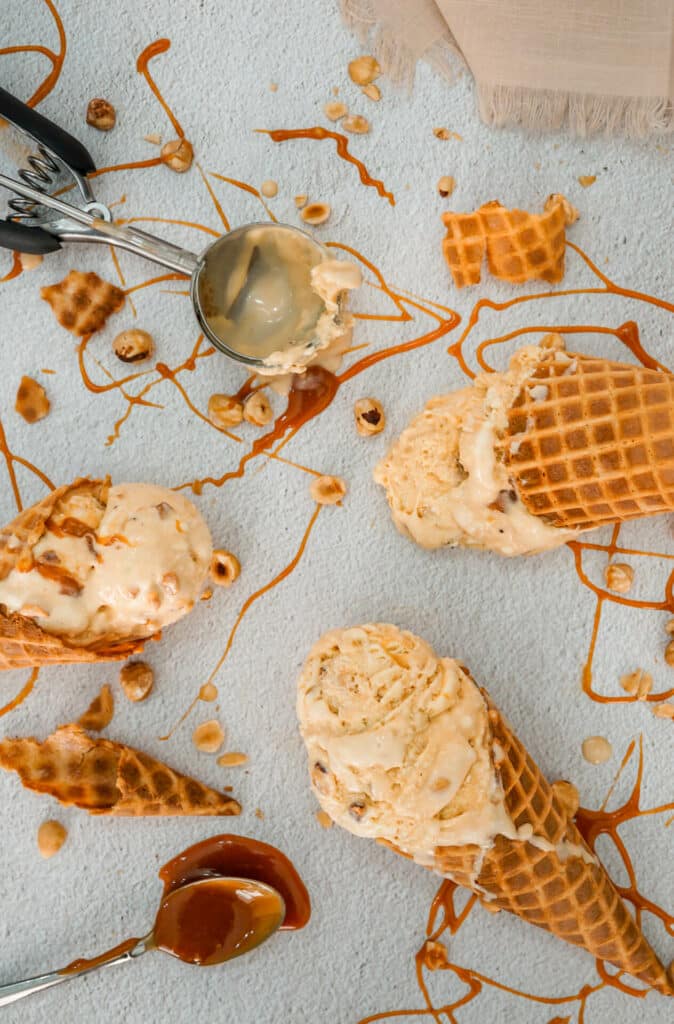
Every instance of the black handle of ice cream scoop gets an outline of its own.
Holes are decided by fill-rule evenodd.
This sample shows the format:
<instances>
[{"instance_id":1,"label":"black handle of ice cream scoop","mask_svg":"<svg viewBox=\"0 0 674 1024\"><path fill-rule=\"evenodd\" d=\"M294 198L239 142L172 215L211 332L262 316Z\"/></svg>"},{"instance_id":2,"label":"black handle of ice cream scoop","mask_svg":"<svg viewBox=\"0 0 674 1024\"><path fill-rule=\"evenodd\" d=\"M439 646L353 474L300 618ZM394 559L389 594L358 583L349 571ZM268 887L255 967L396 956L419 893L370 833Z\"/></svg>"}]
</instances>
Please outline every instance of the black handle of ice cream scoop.
<instances>
[{"instance_id":1,"label":"black handle of ice cream scoop","mask_svg":"<svg viewBox=\"0 0 674 1024\"><path fill-rule=\"evenodd\" d=\"M43 145L56 157L78 174L85 176L95 169L95 164L87 149L77 139L4 89L0 88L0 115L10 122L16 127L29 135L39 144Z\"/></svg>"},{"instance_id":2,"label":"black handle of ice cream scoop","mask_svg":"<svg viewBox=\"0 0 674 1024\"><path fill-rule=\"evenodd\" d=\"M39 227L30 227L20 223L9 220L0 220L0 247L20 252L34 254L47 254L61 249L60 243L54 235Z\"/></svg>"}]
</instances>

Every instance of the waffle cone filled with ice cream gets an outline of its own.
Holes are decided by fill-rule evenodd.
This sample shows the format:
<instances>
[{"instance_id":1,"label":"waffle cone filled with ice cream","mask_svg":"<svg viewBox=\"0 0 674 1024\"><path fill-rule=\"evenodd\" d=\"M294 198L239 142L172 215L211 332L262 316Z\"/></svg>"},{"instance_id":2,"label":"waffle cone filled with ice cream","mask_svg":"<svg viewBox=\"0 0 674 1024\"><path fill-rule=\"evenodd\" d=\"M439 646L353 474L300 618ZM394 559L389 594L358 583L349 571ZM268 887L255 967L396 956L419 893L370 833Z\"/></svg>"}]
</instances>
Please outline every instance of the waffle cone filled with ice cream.
<instances>
[{"instance_id":1,"label":"waffle cone filled with ice cream","mask_svg":"<svg viewBox=\"0 0 674 1024\"><path fill-rule=\"evenodd\" d=\"M483 373L467 388L430 399L423 411L412 420L374 471L375 480L385 487L393 518L399 529L423 547L471 546L511 555L541 552L574 539L580 531L610 523L674 510L674 376L664 371L568 353L560 335L549 334L536 346L527 346L514 353L507 371Z\"/></svg>"},{"instance_id":2,"label":"waffle cone filled with ice cream","mask_svg":"<svg viewBox=\"0 0 674 1024\"><path fill-rule=\"evenodd\" d=\"M507 910L610 963L666 995L674 994L673 982L617 892L609 876L574 824L572 815L488 697L459 662L438 656L422 639L389 625L374 624L328 632L311 650L299 682L298 715L309 758L312 786L322 807L334 821L356 835L372 838L475 892L492 907Z\"/></svg>"},{"instance_id":3,"label":"waffle cone filled with ice cream","mask_svg":"<svg viewBox=\"0 0 674 1024\"><path fill-rule=\"evenodd\" d=\"M0 532L0 670L73 662L92 662L122 659L143 649L143 641L188 612L199 597L208 572L211 553L210 532L198 512L187 499L163 487L147 484L112 485L109 480L80 479L58 488L34 506L23 511Z\"/></svg>"}]
</instances>

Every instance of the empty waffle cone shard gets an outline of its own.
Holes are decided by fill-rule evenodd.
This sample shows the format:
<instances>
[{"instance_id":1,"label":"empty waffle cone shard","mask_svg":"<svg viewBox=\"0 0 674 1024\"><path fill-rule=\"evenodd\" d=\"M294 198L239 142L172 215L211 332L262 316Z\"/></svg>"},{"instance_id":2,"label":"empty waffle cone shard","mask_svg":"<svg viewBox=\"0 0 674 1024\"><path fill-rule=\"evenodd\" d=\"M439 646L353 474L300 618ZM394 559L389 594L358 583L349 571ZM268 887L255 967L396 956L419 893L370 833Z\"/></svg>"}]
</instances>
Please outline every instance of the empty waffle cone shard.
<instances>
[{"instance_id":1,"label":"empty waffle cone shard","mask_svg":"<svg viewBox=\"0 0 674 1024\"><path fill-rule=\"evenodd\" d=\"M628 911L601 863L595 858L550 784L484 692L489 708L494 763L502 785L507 810L516 828L530 832L530 841L497 835L486 852L476 846L445 847L436 849L434 869L485 897L492 908L504 909L574 945L585 948L597 958L606 961L666 995L674 995L673 981Z\"/></svg>"},{"instance_id":2,"label":"empty waffle cone shard","mask_svg":"<svg viewBox=\"0 0 674 1024\"><path fill-rule=\"evenodd\" d=\"M131 747L105 739L91 737L75 723L59 728L42 743L33 738L3 739L0 743L0 767L17 772L26 788L52 796L64 805L74 805L97 815L134 816L239 815L241 807L236 800L170 768L163 763Z\"/></svg>"},{"instance_id":3,"label":"empty waffle cone shard","mask_svg":"<svg viewBox=\"0 0 674 1024\"><path fill-rule=\"evenodd\" d=\"M508 411L508 427L502 444L502 455L516 490L528 511L555 526L582 529L674 510L674 375L658 370L557 351L555 358L541 362Z\"/></svg>"},{"instance_id":4,"label":"empty waffle cone shard","mask_svg":"<svg viewBox=\"0 0 674 1024\"><path fill-rule=\"evenodd\" d=\"M443 252L457 288L480 283L483 262L486 256L489 271L495 277L513 283L518 283L538 279L553 283L561 281L564 275L565 234L566 226L575 222L579 213L562 195L554 194L548 198L543 214L534 214L518 209L507 209L498 201L488 202L472 213L446 212L442 218L447 231L443 244Z\"/></svg>"}]
</instances>

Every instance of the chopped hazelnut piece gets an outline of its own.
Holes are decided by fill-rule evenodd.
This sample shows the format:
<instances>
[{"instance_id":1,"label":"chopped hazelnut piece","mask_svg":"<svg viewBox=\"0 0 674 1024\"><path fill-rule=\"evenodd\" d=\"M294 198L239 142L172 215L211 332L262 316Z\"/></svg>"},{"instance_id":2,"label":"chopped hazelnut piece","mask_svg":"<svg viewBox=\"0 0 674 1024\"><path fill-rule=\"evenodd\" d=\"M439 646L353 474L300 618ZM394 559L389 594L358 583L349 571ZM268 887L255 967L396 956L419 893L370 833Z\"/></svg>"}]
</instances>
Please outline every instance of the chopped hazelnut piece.
<instances>
[{"instance_id":1,"label":"chopped hazelnut piece","mask_svg":"<svg viewBox=\"0 0 674 1024\"><path fill-rule=\"evenodd\" d=\"M605 568L604 572L606 584L609 590L617 593L626 594L631 588L634 577L634 570L629 564L623 563L609 563Z\"/></svg>"},{"instance_id":2,"label":"chopped hazelnut piece","mask_svg":"<svg viewBox=\"0 0 674 1024\"><path fill-rule=\"evenodd\" d=\"M332 828L333 822L329 815L323 810L318 810L315 816L318 823L322 828L327 829Z\"/></svg>"},{"instance_id":3,"label":"chopped hazelnut piece","mask_svg":"<svg viewBox=\"0 0 674 1024\"><path fill-rule=\"evenodd\" d=\"M199 700L206 702L212 702L216 700L218 696L218 688L211 682L207 682L200 687L199 694Z\"/></svg>"},{"instance_id":4,"label":"chopped hazelnut piece","mask_svg":"<svg viewBox=\"0 0 674 1024\"><path fill-rule=\"evenodd\" d=\"M118 359L124 362L138 362L150 358L154 352L154 342L152 337L147 331L139 329L129 329L122 332L115 337L112 343L113 350Z\"/></svg>"},{"instance_id":5,"label":"chopped hazelnut piece","mask_svg":"<svg viewBox=\"0 0 674 1024\"><path fill-rule=\"evenodd\" d=\"M43 260L43 255L38 253L19 253L21 265L23 271L32 271L42 264Z\"/></svg>"},{"instance_id":6,"label":"chopped hazelnut piece","mask_svg":"<svg viewBox=\"0 0 674 1024\"><path fill-rule=\"evenodd\" d=\"M300 216L303 221L311 225L318 225L327 221L331 213L331 208L329 204L321 202L316 202L304 207L300 212Z\"/></svg>"},{"instance_id":7,"label":"chopped hazelnut piece","mask_svg":"<svg viewBox=\"0 0 674 1024\"><path fill-rule=\"evenodd\" d=\"M299 194L294 197L296 208L300 209L305 206L308 200L308 194Z\"/></svg>"},{"instance_id":8,"label":"chopped hazelnut piece","mask_svg":"<svg viewBox=\"0 0 674 1024\"><path fill-rule=\"evenodd\" d=\"M665 653L664 655L666 663L671 666L674 666L674 640L670 641L665 649Z\"/></svg>"},{"instance_id":9,"label":"chopped hazelnut piece","mask_svg":"<svg viewBox=\"0 0 674 1024\"><path fill-rule=\"evenodd\" d=\"M648 695L651 691L653 686L653 680L651 675L642 669L638 669L633 672L622 676L620 679L620 684L624 691L633 696L638 700L645 700Z\"/></svg>"},{"instance_id":10,"label":"chopped hazelnut piece","mask_svg":"<svg viewBox=\"0 0 674 1024\"><path fill-rule=\"evenodd\" d=\"M447 967L449 961L447 949L444 943L440 941L427 939L424 944L422 956L424 965L428 970L433 971Z\"/></svg>"},{"instance_id":11,"label":"chopped hazelnut piece","mask_svg":"<svg viewBox=\"0 0 674 1024\"><path fill-rule=\"evenodd\" d=\"M652 709L653 713L656 717L667 719L674 719L674 704L667 702L655 705Z\"/></svg>"},{"instance_id":12,"label":"chopped hazelnut piece","mask_svg":"<svg viewBox=\"0 0 674 1024\"><path fill-rule=\"evenodd\" d=\"M381 89L375 84L371 83L361 87L361 92L370 99L377 102L381 99Z\"/></svg>"},{"instance_id":13,"label":"chopped hazelnut piece","mask_svg":"<svg viewBox=\"0 0 674 1024\"><path fill-rule=\"evenodd\" d=\"M249 759L245 753L237 752L227 752L219 757L217 760L217 764L224 767L234 767L241 766L247 763Z\"/></svg>"},{"instance_id":14,"label":"chopped hazelnut piece","mask_svg":"<svg viewBox=\"0 0 674 1024\"><path fill-rule=\"evenodd\" d=\"M583 756L588 762L594 765L602 764L609 760L613 753L612 747L609 741L603 736L592 736L585 739L582 743L581 748Z\"/></svg>"},{"instance_id":15,"label":"chopped hazelnut piece","mask_svg":"<svg viewBox=\"0 0 674 1024\"><path fill-rule=\"evenodd\" d=\"M240 562L233 553L222 549L217 549L213 551L211 560L210 573L211 580L221 586L229 587L240 575L241 567Z\"/></svg>"},{"instance_id":16,"label":"chopped hazelnut piece","mask_svg":"<svg viewBox=\"0 0 674 1024\"><path fill-rule=\"evenodd\" d=\"M316 503L320 505L331 505L340 503L346 493L347 489L345 481L338 477L325 475L314 479L310 486L310 490L311 496Z\"/></svg>"},{"instance_id":17,"label":"chopped hazelnut piece","mask_svg":"<svg viewBox=\"0 0 674 1024\"><path fill-rule=\"evenodd\" d=\"M224 732L220 724L217 720L213 719L202 723L195 729L192 735L192 740L194 745L199 751L207 753L214 753L218 751L224 740Z\"/></svg>"},{"instance_id":18,"label":"chopped hazelnut piece","mask_svg":"<svg viewBox=\"0 0 674 1024\"><path fill-rule=\"evenodd\" d=\"M262 812L261 808L256 808L254 814L255 812L255 817L259 820L264 820L265 816L263 810Z\"/></svg>"},{"instance_id":19,"label":"chopped hazelnut piece","mask_svg":"<svg viewBox=\"0 0 674 1024\"><path fill-rule=\"evenodd\" d=\"M44 859L48 859L55 855L61 848L65 842L68 834L66 828L59 822L55 820L49 820L42 823L38 829L37 840L38 849L40 854Z\"/></svg>"},{"instance_id":20,"label":"chopped hazelnut piece","mask_svg":"<svg viewBox=\"0 0 674 1024\"><path fill-rule=\"evenodd\" d=\"M370 130L370 123L366 118L360 115L349 115L344 117L340 125L347 131L354 134L367 134Z\"/></svg>"},{"instance_id":21,"label":"chopped hazelnut piece","mask_svg":"<svg viewBox=\"0 0 674 1024\"><path fill-rule=\"evenodd\" d=\"M15 410L27 423L34 423L46 417L50 410L50 401L43 386L32 378L23 375L17 391L15 403Z\"/></svg>"},{"instance_id":22,"label":"chopped hazelnut piece","mask_svg":"<svg viewBox=\"0 0 674 1024\"><path fill-rule=\"evenodd\" d=\"M266 395L261 390L252 393L246 398L243 408L243 417L247 422L260 427L267 425L273 418L273 409Z\"/></svg>"},{"instance_id":23,"label":"chopped hazelnut piece","mask_svg":"<svg viewBox=\"0 0 674 1024\"><path fill-rule=\"evenodd\" d=\"M440 195L444 198L450 196L454 191L456 183L454 177L445 175L440 178L438 182L437 189Z\"/></svg>"},{"instance_id":24,"label":"chopped hazelnut piece","mask_svg":"<svg viewBox=\"0 0 674 1024\"><path fill-rule=\"evenodd\" d=\"M201 595L200 600L203 601L208 601L212 598L213 594L213 590L209 587L204 590Z\"/></svg>"},{"instance_id":25,"label":"chopped hazelnut piece","mask_svg":"<svg viewBox=\"0 0 674 1024\"><path fill-rule=\"evenodd\" d=\"M161 156L165 164L176 173L184 173L189 170L192 164L194 155L193 148L190 142L186 138L168 141L161 149Z\"/></svg>"},{"instance_id":26,"label":"chopped hazelnut piece","mask_svg":"<svg viewBox=\"0 0 674 1024\"><path fill-rule=\"evenodd\" d=\"M150 695L154 685L154 672L150 665L142 661L128 662L120 671L120 683L127 698L133 702L142 702Z\"/></svg>"},{"instance_id":27,"label":"chopped hazelnut piece","mask_svg":"<svg viewBox=\"0 0 674 1024\"><path fill-rule=\"evenodd\" d=\"M567 813L569 817L573 817L577 812L580 802L579 794L577 788L571 783L565 780L558 780L553 783L552 788L559 801Z\"/></svg>"},{"instance_id":28,"label":"chopped hazelnut piece","mask_svg":"<svg viewBox=\"0 0 674 1024\"><path fill-rule=\"evenodd\" d=\"M243 404L237 399L232 396L221 394L214 394L209 398L208 405L208 418L216 427L225 428L239 425L242 421L243 417Z\"/></svg>"},{"instance_id":29,"label":"chopped hazelnut piece","mask_svg":"<svg viewBox=\"0 0 674 1024\"><path fill-rule=\"evenodd\" d=\"M354 412L356 427L358 434L362 436L372 436L381 433L385 427L386 423L385 415L383 407L380 401L375 398L368 397L356 401L354 405Z\"/></svg>"},{"instance_id":30,"label":"chopped hazelnut piece","mask_svg":"<svg viewBox=\"0 0 674 1024\"><path fill-rule=\"evenodd\" d=\"M351 79L356 85L365 86L373 82L381 73L381 69L379 63L373 56L363 55L351 61L348 66L348 72Z\"/></svg>"},{"instance_id":31,"label":"chopped hazelnut piece","mask_svg":"<svg viewBox=\"0 0 674 1024\"><path fill-rule=\"evenodd\" d=\"M261 183L260 190L261 194L266 198L274 198L278 193L278 185L276 181L272 179L266 179Z\"/></svg>"},{"instance_id":32,"label":"chopped hazelnut piece","mask_svg":"<svg viewBox=\"0 0 674 1024\"><path fill-rule=\"evenodd\" d=\"M325 104L323 109L326 116L329 120L335 122L346 116L348 112L348 107L342 102L332 101Z\"/></svg>"},{"instance_id":33,"label":"chopped hazelnut piece","mask_svg":"<svg viewBox=\"0 0 674 1024\"><path fill-rule=\"evenodd\" d=\"M94 98L89 102L86 113L86 123L100 131L109 131L115 126L116 120L116 111L112 104L107 100L103 98Z\"/></svg>"},{"instance_id":34,"label":"chopped hazelnut piece","mask_svg":"<svg viewBox=\"0 0 674 1024\"><path fill-rule=\"evenodd\" d=\"M145 141L153 145L161 145L162 138L160 134L155 132L144 136L144 141Z\"/></svg>"},{"instance_id":35,"label":"chopped hazelnut piece","mask_svg":"<svg viewBox=\"0 0 674 1024\"><path fill-rule=\"evenodd\" d=\"M580 185L584 188L588 187L595 183L596 179L596 175L583 175L578 177L578 181Z\"/></svg>"}]
</instances>

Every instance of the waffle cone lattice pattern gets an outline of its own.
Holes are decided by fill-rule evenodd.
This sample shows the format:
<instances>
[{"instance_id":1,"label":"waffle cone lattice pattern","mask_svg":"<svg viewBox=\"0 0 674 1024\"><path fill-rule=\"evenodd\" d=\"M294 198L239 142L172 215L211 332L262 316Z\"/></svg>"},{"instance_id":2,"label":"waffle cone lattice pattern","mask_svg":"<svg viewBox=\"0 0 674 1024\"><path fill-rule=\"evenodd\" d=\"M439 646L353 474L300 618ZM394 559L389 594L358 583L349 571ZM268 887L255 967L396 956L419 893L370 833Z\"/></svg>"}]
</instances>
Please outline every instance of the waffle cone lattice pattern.
<instances>
[{"instance_id":1,"label":"waffle cone lattice pattern","mask_svg":"<svg viewBox=\"0 0 674 1024\"><path fill-rule=\"evenodd\" d=\"M500 835L481 860L476 846L446 847L436 850L436 870L481 893L491 893L490 905L509 911L610 963L663 993L673 995L672 981L630 914L604 869L591 854L575 824L567 815L552 787L498 712L492 707L489 713L493 739L500 758L497 764L509 815L518 829L532 828L532 836L543 840L544 850L524 839L512 840Z\"/></svg>"},{"instance_id":2,"label":"waffle cone lattice pattern","mask_svg":"<svg viewBox=\"0 0 674 1024\"><path fill-rule=\"evenodd\" d=\"M509 413L509 427L504 446L504 458L518 492L528 511L559 527L584 528L674 510L674 374L582 356L572 356L572 364L544 363L523 388Z\"/></svg>"}]
</instances>

